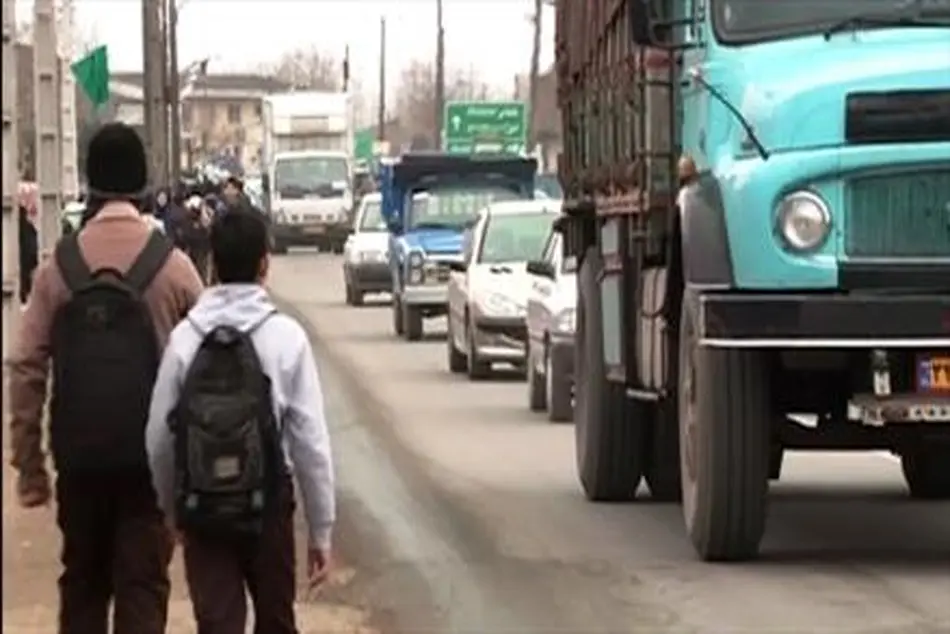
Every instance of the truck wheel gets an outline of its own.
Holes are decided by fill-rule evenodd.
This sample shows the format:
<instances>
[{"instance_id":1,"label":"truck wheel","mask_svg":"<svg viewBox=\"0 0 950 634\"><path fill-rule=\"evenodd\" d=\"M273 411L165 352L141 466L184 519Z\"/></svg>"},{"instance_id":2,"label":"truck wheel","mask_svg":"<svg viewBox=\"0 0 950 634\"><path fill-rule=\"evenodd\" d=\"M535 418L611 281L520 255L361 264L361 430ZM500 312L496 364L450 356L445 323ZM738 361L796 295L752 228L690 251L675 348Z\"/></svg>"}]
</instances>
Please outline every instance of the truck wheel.
<instances>
[{"instance_id":1,"label":"truck wheel","mask_svg":"<svg viewBox=\"0 0 950 634\"><path fill-rule=\"evenodd\" d=\"M576 461L580 480L586 496L589 500L603 502L634 500L642 474L642 454L644 438L643 409L638 402L627 401L624 386L607 380L601 331L601 307L599 277L602 266L601 256L595 248L588 248L579 271L575 356L576 397L574 407Z\"/></svg>"},{"instance_id":2,"label":"truck wheel","mask_svg":"<svg viewBox=\"0 0 950 634\"><path fill-rule=\"evenodd\" d=\"M362 306L364 303L364 296L363 292L356 288L351 287L352 299L352 305L356 307Z\"/></svg>"},{"instance_id":3,"label":"truck wheel","mask_svg":"<svg viewBox=\"0 0 950 634\"><path fill-rule=\"evenodd\" d=\"M748 350L702 348L698 346L698 332L695 313L688 300L684 299L680 326L679 387L679 416L683 509L687 532L697 553L704 561L731 561L751 559L757 556L766 522L771 432L770 419L771 409L769 375L766 359L760 351Z\"/></svg>"},{"instance_id":4,"label":"truck wheel","mask_svg":"<svg viewBox=\"0 0 950 634\"><path fill-rule=\"evenodd\" d=\"M537 371L535 361L531 358L530 343L526 360L528 407L531 412L541 412L545 411L547 405L546 382L546 377L542 375Z\"/></svg>"},{"instance_id":5,"label":"truck wheel","mask_svg":"<svg viewBox=\"0 0 950 634\"><path fill-rule=\"evenodd\" d=\"M423 333L423 318L421 309L415 306L407 305L402 306L403 314L402 320L403 320L405 332L405 336L408 341L417 341L421 340Z\"/></svg>"},{"instance_id":6,"label":"truck wheel","mask_svg":"<svg viewBox=\"0 0 950 634\"><path fill-rule=\"evenodd\" d=\"M468 352L466 358L466 366L467 374L470 380L483 380L488 378L491 373L491 363L482 360L478 357L475 339L475 326L468 320L466 332Z\"/></svg>"},{"instance_id":7,"label":"truck wheel","mask_svg":"<svg viewBox=\"0 0 950 634\"><path fill-rule=\"evenodd\" d=\"M345 304L350 306L354 305L354 299L353 290L349 282L345 282Z\"/></svg>"},{"instance_id":8,"label":"truck wheel","mask_svg":"<svg viewBox=\"0 0 950 634\"><path fill-rule=\"evenodd\" d=\"M272 250L274 254L284 255L288 253L288 249L287 245L283 242L275 239L273 243Z\"/></svg>"},{"instance_id":9,"label":"truck wheel","mask_svg":"<svg viewBox=\"0 0 950 634\"><path fill-rule=\"evenodd\" d=\"M337 242L332 245L332 253L339 255L344 252L344 242Z\"/></svg>"},{"instance_id":10,"label":"truck wheel","mask_svg":"<svg viewBox=\"0 0 950 634\"><path fill-rule=\"evenodd\" d=\"M911 448L901 454L901 462L903 474L912 498L928 500L943 500L950 499L950 444L938 444L934 446L919 446Z\"/></svg>"},{"instance_id":11,"label":"truck wheel","mask_svg":"<svg viewBox=\"0 0 950 634\"><path fill-rule=\"evenodd\" d=\"M571 361L566 357L572 352L564 347L548 347L545 356L545 388L548 414L550 422L571 422L573 418L573 392L568 368Z\"/></svg>"},{"instance_id":12,"label":"truck wheel","mask_svg":"<svg viewBox=\"0 0 950 634\"><path fill-rule=\"evenodd\" d=\"M405 325L403 319L403 312L401 300L399 294L394 294L392 300L391 304L393 320L393 328L396 335L402 337L405 332Z\"/></svg>"},{"instance_id":13,"label":"truck wheel","mask_svg":"<svg viewBox=\"0 0 950 634\"><path fill-rule=\"evenodd\" d=\"M682 498L682 488L680 462L679 425L675 394L655 405L653 423L648 427L644 476L650 492L651 499L656 502L679 502Z\"/></svg>"},{"instance_id":14,"label":"truck wheel","mask_svg":"<svg viewBox=\"0 0 950 634\"><path fill-rule=\"evenodd\" d=\"M447 345L447 361L450 372L457 374L465 372L467 368L467 360L465 355L459 351L455 343L451 324L452 320L450 315L447 320L448 324L446 337Z\"/></svg>"}]
</instances>

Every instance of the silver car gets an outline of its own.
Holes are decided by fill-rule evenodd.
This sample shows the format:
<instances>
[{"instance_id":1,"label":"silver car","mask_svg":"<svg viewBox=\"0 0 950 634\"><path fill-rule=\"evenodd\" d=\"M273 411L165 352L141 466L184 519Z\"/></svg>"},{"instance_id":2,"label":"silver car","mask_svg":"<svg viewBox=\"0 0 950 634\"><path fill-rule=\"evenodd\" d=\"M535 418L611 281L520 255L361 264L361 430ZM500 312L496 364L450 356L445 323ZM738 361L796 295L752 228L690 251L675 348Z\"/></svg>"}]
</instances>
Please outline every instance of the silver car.
<instances>
[{"instance_id":1,"label":"silver car","mask_svg":"<svg viewBox=\"0 0 950 634\"><path fill-rule=\"evenodd\" d=\"M372 293L392 292L392 275L389 268L388 253L389 234L381 213L381 194L371 193L363 197L354 218L353 229L344 246L343 270L344 274L347 304L357 306L363 303L364 295Z\"/></svg>"},{"instance_id":2,"label":"silver car","mask_svg":"<svg viewBox=\"0 0 950 634\"><path fill-rule=\"evenodd\" d=\"M493 203L480 213L478 221L466 234L461 262L453 263L448 288L448 320L447 353L450 372L467 373L470 379L483 379L491 374L493 363L506 363L521 369L525 368L526 318L526 304L532 279L526 270L526 261L539 257L554 220L558 214L561 202L549 199Z\"/></svg>"},{"instance_id":3,"label":"silver car","mask_svg":"<svg viewBox=\"0 0 950 634\"><path fill-rule=\"evenodd\" d=\"M551 422L567 422L573 419L573 358L577 288L575 268L577 258L564 258L561 233L552 230L540 258L528 262L526 267L532 281L527 302L527 329L528 335L527 352L528 404L531 411L546 411Z\"/></svg>"}]
</instances>

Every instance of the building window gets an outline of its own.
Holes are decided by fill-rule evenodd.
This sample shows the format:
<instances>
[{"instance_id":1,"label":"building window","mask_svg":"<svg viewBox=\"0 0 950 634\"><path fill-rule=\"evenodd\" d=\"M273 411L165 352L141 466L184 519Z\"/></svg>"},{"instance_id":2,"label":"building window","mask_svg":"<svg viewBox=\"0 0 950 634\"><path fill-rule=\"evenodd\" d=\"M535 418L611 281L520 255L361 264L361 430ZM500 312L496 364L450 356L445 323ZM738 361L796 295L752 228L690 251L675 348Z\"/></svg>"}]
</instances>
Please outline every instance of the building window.
<instances>
[{"instance_id":1,"label":"building window","mask_svg":"<svg viewBox=\"0 0 950 634\"><path fill-rule=\"evenodd\" d=\"M229 104L227 108L227 119L229 124L240 124L242 119L241 114L242 114L240 104Z\"/></svg>"}]
</instances>

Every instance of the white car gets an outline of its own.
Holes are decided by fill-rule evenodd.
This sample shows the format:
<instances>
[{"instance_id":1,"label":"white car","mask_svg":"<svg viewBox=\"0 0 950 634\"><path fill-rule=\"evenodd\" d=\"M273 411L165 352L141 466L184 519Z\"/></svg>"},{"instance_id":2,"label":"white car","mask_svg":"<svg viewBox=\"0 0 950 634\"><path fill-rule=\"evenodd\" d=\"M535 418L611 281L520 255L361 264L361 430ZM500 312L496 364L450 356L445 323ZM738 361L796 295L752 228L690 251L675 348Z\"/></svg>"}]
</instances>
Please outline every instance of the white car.
<instances>
[{"instance_id":1,"label":"white car","mask_svg":"<svg viewBox=\"0 0 950 634\"><path fill-rule=\"evenodd\" d=\"M470 379L482 379L490 376L493 363L507 363L522 369L525 365L526 305L532 280L525 269L527 261L538 257L560 208L560 202L548 199L492 203L481 212L475 225L465 233L462 261L451 265L452 271L448 287L448 326L447 343L448 365L451 372L458 373L466 372Z\"/></svg>"},{"instance_id":2,"label":"white car","mask_svg":"<svg viewBox=\"0 0 950 634\"><path fill-rule=\"evenodd\" d=\"M389 266L388 245L389 237L386 225L381 213L382 198L380 193L370 193L363 197L353 221L353 231L344 245L343 269L345 282L346 304L355 306L362 305L364 296L369 293L392 292L392 276Z\"/></svg>"},{"instance_id":3,"label":"white car","mask_svg":"<svg viewBox=\"0 0 950 634\"><path fill-rule=\"evenodd\" d=\"M532 280L527 303L527 376L529 408L533 411L547 411L551 422L567 422L573 419L573 356L577 291L576 272L576 258L565 258L563 254L562 235L553 229L540 258L528 262L526 268Z\"/></svg>"}]
</instances>

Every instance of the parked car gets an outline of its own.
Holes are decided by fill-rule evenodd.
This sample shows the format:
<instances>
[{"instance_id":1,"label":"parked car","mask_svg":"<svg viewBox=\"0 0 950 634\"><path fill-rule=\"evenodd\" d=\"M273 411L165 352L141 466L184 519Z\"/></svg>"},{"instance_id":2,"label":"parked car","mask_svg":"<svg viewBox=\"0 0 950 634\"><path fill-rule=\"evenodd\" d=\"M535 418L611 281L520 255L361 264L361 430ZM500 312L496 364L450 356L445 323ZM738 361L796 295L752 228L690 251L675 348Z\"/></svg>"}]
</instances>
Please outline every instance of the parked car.
<instances>
[{"instance_id":1,"label":"parked car","mask_svg":"<svg viewBox=\"0 0 950 634\"><path fill-rule=\"evenodd\" d=\"M392 277L389 266L388 245L389 238L386 225L381 212L382 199L380 193L369 193L362 198L354 219L353 230L344 246L343 270L345 282L346 304L355 306L362 305L365 295L369 293L392 292Z\"/></svg>"},{"instance_id":2,"label":"parked car","mask_svg":"<svg viewBox=\"0 0 950 634\"><path fill-rule=\"evenodd\" d=\"M559 212L560 200L527 200L492 203L481 212L474 226L465 232L461 261L452 263L448 289L448 318L447 352L449 370L456 373L466 372L472 380L487 378L491 373L493 363L507 363L521 369L525 368L526 321L526 305L531 279L526 270L527 261L539 257L554 220Z\"/></svg>"},{"instance_id":3,"label":"parked car","mask_svg":"<svg viewBox=\"0 0 950 634\"><path fill-rule=\"evenodd\" d=\"M564 258L561 233L552 229L540 258L528 262L525 269L532 278L527 303L527 379L529 408L533 411L546 411L551 422L569 422L573 416L573 363L576 296L576 258Z\"/></svg>"}]
</instances>

